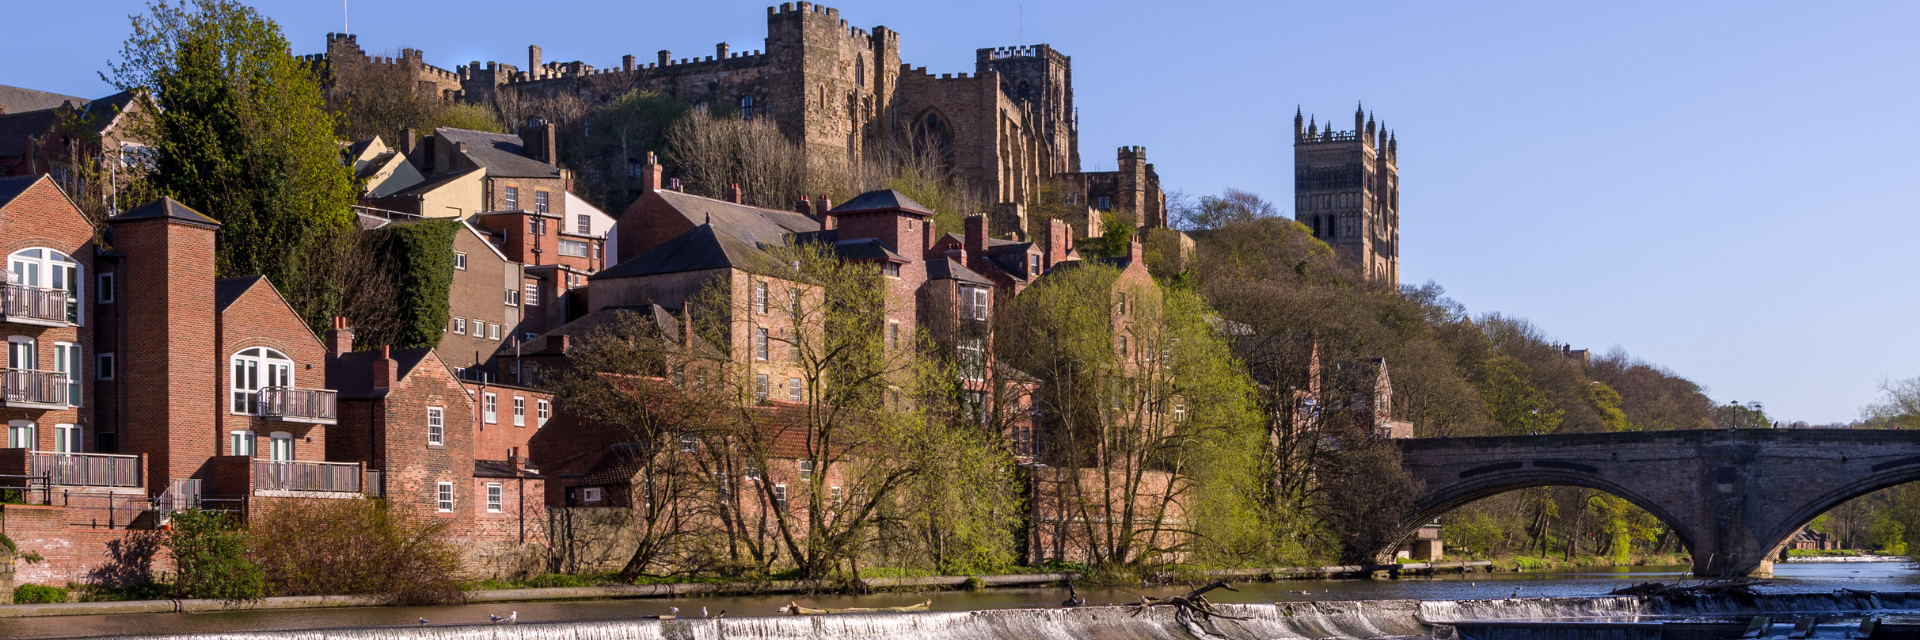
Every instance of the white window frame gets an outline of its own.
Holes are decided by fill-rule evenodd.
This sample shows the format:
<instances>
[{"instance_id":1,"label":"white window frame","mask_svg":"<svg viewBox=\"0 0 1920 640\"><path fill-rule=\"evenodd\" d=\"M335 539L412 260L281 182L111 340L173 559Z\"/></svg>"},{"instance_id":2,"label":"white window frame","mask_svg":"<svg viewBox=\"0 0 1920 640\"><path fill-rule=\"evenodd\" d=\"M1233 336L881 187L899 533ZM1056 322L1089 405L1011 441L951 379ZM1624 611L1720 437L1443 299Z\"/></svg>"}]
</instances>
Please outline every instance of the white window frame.
<instances>
[{"instance_id":1,"label":"white window frame","mask_svg":"<svg viewBox=\"0 0 1920 640\"><path fill-rule=\"evenodd\" d=\"M767 282L763 280L755 282L754 297L754 304L755 312L759 314L765 314L769 313L769 286Z\"/></svg>"},{"instance_id":2,"label":"white window frame","mask_svg":"<svg viewBox=\"0 0 1920 640\"><path fill-rule=\"evenodd\" d=\"M84 269L79 262L63 252L46 247L29 247L9 254L6 266L7 282L43 290L64 290L67 294L69 320L76 326L84 326L84 306L79 303L84 300Z\"/></svg>"},{"instance_id":3,"label":"white window frame","mask_svg":"<svg viewBox=\"0 0 1920 640\"><path fill-rule=\"evenodd\" d=\"M490 324L488 328L488 340L500 340L500 330L502 325L498 324Z\"/></svg>"},{"instance_id":4,"label":"white window frame","mask_svg":"<svg viewBox=\"0 0 1920 640\"><path fill-rule=\"evenodd\" d=\"M96 354L96 380L108 381L113 380L116 372L116 366L115 355L111 352Z\"/></svg>"},{"instance_id":5,"label":"white window frame","mask_svg":"<svg viewBox=\"0 0 1920 640\"><path fill-rule=\"evenodd\" d=\"M524 427L526 423L525 400L523 396L515 395L512 400L513 426L520 427Z\"/></svg>"},{"instance_id":6,"label":"white window frame","mask_svg":"<svg viewBox=\"0 0 1920 640\"><path fill-rule=\"evenodd\" d=\"M436 500L437 512L446 513L450 513L454 510L456 498L454 491L454 482L436 482Z\"/></svg>"},{"instance_id":7,"label":"white window frame","mask_svg":"<svg viewBox=\"0 0 1920 640\"><path fill-rule=\"evenodd\" d=\"M229 455L243 455L251 458L257 456L257 435L251 430L235 430L229 432Z\"/></svg>"},{"instance_id":8,"label":"white window frame","mask_svg":"<svg viewBox=\"0 0 1920 640\"><path fill-rule=\"evenodd\" d=\"M756 374L755 379L755 388L754 392L756 402L766 402L770 396L770 379L768 374Z\"/></svg>"},{"instance_id":9,"label":"white window frame","mask_svg":"<svg viewBox=\"0 0 1920 640\"><path fill-rule=\"evenodd\" d=\"M293 359L269 347L250 347L237 351L230 359L230 391L232 395L229 410L234 415L259 415L258 392L262 389L273 387L293 387L295 383L295 369Z\"/></svg>"},{"instance_id":10,"label":"white window frame","mask_svg":"<svg viewBox=\"0 0 1920 640\"><path fill-rule=\"evenodd\" d=\"M804 401L804 384L802 379L798 377L789 377L788 384L788 401L797 403Z\"/></svg>"},{"instance_id":11,"label":"white window frame","mask_svg":"<svg viewBox=\"0 0 1920 640\"><path fill-rule=\"evenodd\" d=\"M592 502L602 502L602 491L600 487L585 487L581 489L580 498L583 503Z\"/></svg>"},{"instance_id":12,"label":"white window frame","mask_svg":"<svg viewBox=\"0 0 1920 640\"><path fill-rule=\"evenodd\" d=\"M536 423L536 427L543 427L551 417L552 410L550 401L546 399L538 399L536 402L537 406Z\"/></svg>"},{"instance_id":13,"label":"white window frame","mask_svg":"<svg viewBox=\"0 0 1920 640\"><path fill-rule=\"evenodd\" d=\"M294 436L288 432L271 432L269 436L270 452L269 450L270 459L274 461L292 461L297 459Z\"/></svg>"},{"instance_id":14,"label":"white window frame","mask_svg":"<svg viewBox=\"0 0 1920 640\"><path fill-rule=\"evenodd\" d=\"M456 270L467 270L468 267L467 262L468 257L466 253L456 251L454 263Z\"/></svg>"},{"instance_id":15,"label":"white window frame","mask_svg":"<svg viewBox=\"0 0 1920 640\"><path fill-rule=\"evenodd\" d=\"M535 213L541 214L545 214L549 213L550 205L550 195L548 191L544 190L535 190ZM544 227L544 220L541 225Z\"/></svg>"},{"instance_id":16,"label":"white window frame","mask_svg":"<svg viewBox=\"0 0 1920 640\"><path fill-rule=\"evenodd\" d=\"M592 219L590 214L577 214L576 219L576 230L579 235L592 235L592 230L591 223Z\"/></svg>"},{"instance_id":17,"label":"white window frame","mask_svg":"<svg viewBox=\"0 0 1920 640\"><path fill-rule=\"evenodd\" d=\"M37 425L34 421L22 420L10 420L8 424L8 448L22 448L30 450L37 450Z\"/></svg>"},{"instance_id":18,"label":"white window frame","mask_svg":"<svg viewBox=\"0 0 1920 640\"><path fill-rule=\"evenodd\" d=\"M55 452L64 453L80 453L84 451L82 444L82 430L78 425L58 422L55 426Z\"/></svg>"},{"instance_id":19,"label":"white window frame","mask_svg":"<svg viewBox=\"0 0 1920 640\"><path fill-rule=\"evenodd\" d=\"M485 485L486 491L486 511L489 513L504 513L504 491L502 483L488 483Z\"/></svg>"},{"instance_id":20,"label":"white window frame","mask_svg":"<svg viewBox=\"0 0 1920 640\"><path fill-rule=\"evenodd\" d=\"M110 304L114 303L114 272L101 272L96 275L96 287L97 303L102 304Z\"/></svg>"},{"instance_id":21,"label":"white window frame","mask_svg":"<svg viewBox=\"0 0 1920 640\"><path fill-rule=\"evenodd\" d=\"M583 241L563 239L558 240L558 251L559 255L567 257L577 257L586 258L590 257L591 251L590 243Z\"/></svg>"},{"instance_id":22,"label":"white window frame","mask_svg":"<svg viewBox=\"0 0 1920 640\"><path fill-rule=\"evenodd\" d=\"M444 407L427 407L427 444L432 445L445 445L445 430Z\"/></svg>"},{"instance_id":23,"label":"white window frame","mask_svg":"<svg viewBox=\"0 0 1920 640\"><path fill-rule=\"evenodd\" d=\"M783 484L776 484L773 488L773 500L776 513L783 513L787 511L789 501L788 496L787 485Z\"/></svg>"},{"instance_id":24,"label":"white window frame","mask_svg":"<svg viewBox=\"0 0 1920 640\"><path fill-rule=\"evenodd\" d=\"M505 303L509 306L519 306L521 292L514 289L505 289Z\"/></svg>"},{"instance_id":25,"label":"white window frame","mask_svg":"<svg viewBox=\"0 0 1920 640\"><path fill-rule=\"evenodd\" d=\"M466 326L467 322L465 318L457 317L453 319L454 323L453 330L455 334L464 335L466 334Z\"/></svg>"},{"instance_id":26,"label":"white window frame","mask_svg":"<svg viewBox=\"0 0 1920 640\"><path fill-rule=\"evenodd\" d=\"M54 345L55 349L54 362L54 372L65 374L68 384L66 403L70 406L78 407L83 405L82 398L83 348L79 343L58 341Z\"/></svg>"},{"instance_id":27,"label":"white window frame","mask_svg":"<svg viewBox=\"0 0 1920 640\"><path fill-rule=\"evenodd\" d=\"M814 470L814 462L810 459L798 459L796 463L799 478L803 481L809 481L813 478Z\"/></svg>"},{"instance_id":28,"label":"white window frame","mask_svg":"<svg viewBox=\"0 0 1920 640\"><path fill-rule=\"evenodd\" d=\"M540 289L538 283L527 283L525 286L525 296L523 300L524 306L539 306L539 293Z\"/></svg>"},{"instance_id":29,"label":"white window frame","mask_svg":"<svg viewBox=\"0 0 1920 640\"><path fill-rule=\"evenodd\" d=\"M23 336L9 336L7 341L9 349L7 368L17 370L37 371L38 357L37 340L31 337Z\"/></svg>"},{"instance_id":30,"label":"white window frame","mask_svg":"<svg viewBox=\"0 0 1920 640\"><path fill-rule=\"evenodd\" d=\"M519 210L518 197L518 190L516 186L505 186L503 197L504 210L514 211Z\"/></svg>"},{"instance_id":31,"label":"white window frame","mask_svg":"<svg viewBox=\"0 0 1920 640\"><path fill-rule=\"evenodd\" d=\"M762 327L756 329L754 335L753 356L754 360L764 362L769 360L770 354L770 332L768 328Z\"/></svg>"},{"instance_id":32,"label":"white window frame","mask_svg":"<svg viewBox=\"0 0 1920 640\"><path fill-rule=\"evenodd\" d=\"M487 424L497 424L497 394L489 392L483 394L483 407L482 412L483 422Z\"/></svg>"},{"instance_id":33,"label":"white window frame","mask_svg":"<svg viewBox=\"0 0 1920 640\"><path fill-rule=\"evenodd\" d=\"M989 291L986 287L970 286L963 288L963 302L964 308L963 312L967 319L984 321L989 319L990 308L989 303Z\"/></svg>"}]
</instances>

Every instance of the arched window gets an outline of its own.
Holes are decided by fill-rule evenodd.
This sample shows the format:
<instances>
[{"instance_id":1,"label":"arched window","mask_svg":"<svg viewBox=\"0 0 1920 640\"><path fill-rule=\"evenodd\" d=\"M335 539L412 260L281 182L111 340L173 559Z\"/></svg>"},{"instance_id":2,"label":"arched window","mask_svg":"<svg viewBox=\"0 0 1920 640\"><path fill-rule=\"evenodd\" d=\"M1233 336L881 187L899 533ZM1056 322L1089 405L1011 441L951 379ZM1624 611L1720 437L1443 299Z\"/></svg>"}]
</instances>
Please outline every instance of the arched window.
<instances>
[{"instance_id":1,"label":"arched window","mask_svg":"<svg viewBox=\"0 0 1920 640\"><path fill-rule=\"evenodd\" d=\"M943 163L950 163L952 158L952 144L953 136L949 122L942 114L935 110L930 109L914 121L914 149L924 154L929 154Z\"/></svg>"},{"instance_id":2,"label":"arched window","mask_svg":"<svg viewBox=\"0 0 1920 640\"><path fill-rule=\"evenodd\" d=\"M69 256L49 248L32 248L15 252L9 256L7 277L8 283L43 290L57 290L66 292L65 308L67 321L76 324L81 324L80 315L81 273L79 265Z\"/></svg>"},{"instance_id":3,"label":"arched window","mask_svg":"<svg viewBox=\"0 0 1920 640\"><path fill-rule=\"evenodd\" d=\"M269 387L291 387L293 383L293 364L290 358L274 350L262 347L242 350L231 359L232 369L231 387L232 391L232 412L238 414L257 415L259 411L258 390Z\"/></svg>"},{"instance_id":4,"label":"arched window","mask_svg":"<svg viewBox=\"0 0 1920 640\"><path fill-rule=\"evenodd\" d=\"M740 98L739 104L741 113L742 120L751 120L754 116L754 98L751 96L744 96Z\"/></svg>"},{"instance_id":5,"label":"arched window","mask_svg":"<svg viewBox=\"0 0 1920 640\"><path fill-rule=\"evenodd\" d=\"M1031 93L1031 89L1028 82L1021 80L1016 86L1014 95L1018 100L1026 101L1030 99Z\"/></svg>"},{"instance_id":6,"label":"arched window","mask_svg":"<svg viewBox=\"0 0 1920 640\"><path fill-rule=\"evenodd\" d=\"M856 56L856 62L854 82L856 87L865 87L865 72L864 56Z\"/></svg>"}]
</instances>

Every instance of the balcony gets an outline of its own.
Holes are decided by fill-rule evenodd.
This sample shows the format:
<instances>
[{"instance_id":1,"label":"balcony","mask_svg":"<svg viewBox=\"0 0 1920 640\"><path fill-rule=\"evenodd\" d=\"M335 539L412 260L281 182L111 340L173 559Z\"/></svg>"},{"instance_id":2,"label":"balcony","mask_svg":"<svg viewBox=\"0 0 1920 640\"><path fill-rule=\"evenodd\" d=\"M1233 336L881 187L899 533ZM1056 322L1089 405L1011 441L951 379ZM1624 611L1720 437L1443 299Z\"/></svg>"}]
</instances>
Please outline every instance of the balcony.
<instances>
[{"instance_id":1,"label":"balcony","mask_svg":"<svg viewBox=\"0 0 1920 640\"><path fill-rule=\"evenodd\" d=\"M123 455L32 451L29 475L49 477L53 486L111 487L141 487L141 460L139 456Z\"/></svg>"},{"instance_id":2,"label":"balcony","mask_svg":"<svg viewBox=\"0 0 1920 640\"><path fill-rule=\"evenodd\" d=\"M3 405L9 408L36 409L42 410L64 409L70 406L69 391L73 385L65 373L19 369L9 369L5 372Z\"/></svg>"},{"instance_id":3,"label":"balcony","mask_svg":"<svg viewBox=\"0 0 1920 640\"><path fill-rule=\"evenodd\" d=\"M66 290L44 289L14 284L0 285L0 321L22 324L51 327L63 327L72 325L76 308Z\"/></svg>"},{"instance_id":4,"label":"balcony","mask_svg":"<svg viewBox=\"0 0 1920 640\"><path fill-rule=\"evenodd\" d=\"M293 461L253 460L253 490L258 491L320 492L335 493L361 493L362 470L358 463L345 463Z\"/></svg>"},{"instance_id":5,"label":"balcony","mask_svg":"<svg viewBox=\"0 0 1920 640\"><path fill-rule=\"evenodd\" d=\"M332 390L285 387L268 387L257 392L260 418L273 421L331 425L337 423L337 392Z\"/></svg>"}]
</instances>

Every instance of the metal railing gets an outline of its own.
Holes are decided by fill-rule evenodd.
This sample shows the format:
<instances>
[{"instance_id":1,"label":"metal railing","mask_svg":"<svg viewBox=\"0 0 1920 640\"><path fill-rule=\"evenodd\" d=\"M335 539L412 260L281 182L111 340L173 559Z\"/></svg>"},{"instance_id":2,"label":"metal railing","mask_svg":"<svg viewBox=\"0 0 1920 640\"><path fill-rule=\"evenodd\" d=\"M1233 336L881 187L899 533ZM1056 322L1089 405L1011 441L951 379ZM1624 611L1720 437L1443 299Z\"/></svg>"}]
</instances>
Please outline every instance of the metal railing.
<instances>
[{"instance_id":1,"label":"metal railing","mask_svg":"<svg viewBox=\"0 0 1920 640\"><path fill-rule=\"evenodd\" d=\"M19 369L6 369L4 385L5 401L9 403L27 403L53 405L67 405L70 381L65 373Z\"/></svg>"},{"instance_id":2,"label":"metal railing","mask_svg":"<svg viewBox=\"0 0 1920 640\"><path fill-rule=\"evenodd\" d=\"M286 387L268 387L258 391L259 415L266 418L296 421L332 422L337 420L337 392L333 390Z\"/></svg>"},{"instance_id":3,"label":"metal railing","mask_svg":"<svg viewBox=\"0 0 1920 640\"><path fill-rule=\"evenodd\" d=\"M35 451L31 453L31 474L48 476L53 485L72 486L122 487L141 487L140 460L138 456L89 453L67 453Z\"/></svg>"},{"instance_id":4,"label":"metal railing","mask_svg":"<svg viewBox=\"0 0 1920 640\"><path fill-rule=\"evenodd\" d=\"M359 463L342 463L299 461L254 460L254 489L259 490L292 491L342 492L360 493L362 473Z\"/></svg>"},{"instance_id":5,"label":"metal railing","mask_svg":"<svg viewBox=\"0 0 1920 640\"><path fill-rule=\"evenodd\" d=\"M68 292L58 289L44 289L16 284L0 284L0 313L11 319L25 319L68 324L74 320Z\"/></svg>"}]
</instances>

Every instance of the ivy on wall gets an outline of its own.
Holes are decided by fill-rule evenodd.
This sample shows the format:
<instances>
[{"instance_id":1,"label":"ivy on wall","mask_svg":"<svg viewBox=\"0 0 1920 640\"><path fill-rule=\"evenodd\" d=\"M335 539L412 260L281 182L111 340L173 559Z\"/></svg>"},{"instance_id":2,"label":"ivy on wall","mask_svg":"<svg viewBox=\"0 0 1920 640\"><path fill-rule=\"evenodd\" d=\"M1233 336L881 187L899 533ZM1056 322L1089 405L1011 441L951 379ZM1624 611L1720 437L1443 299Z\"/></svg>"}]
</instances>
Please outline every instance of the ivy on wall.
<instances>
[{"instance_id":1,"label":"ivy on wall","mask_svg":"<svg viewBox=\"0 0 1920 640\"><path fill-rule=\"evenodd\" d=\"M454 269L454 239L462 223L449 219L441 219L389 225L378 230L384 236L378 244L395 281L399 331L393 346L400 349L436 348L450 317L449 299Z\"/></svg>"}]
</instances>

